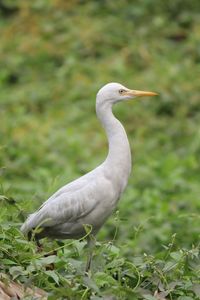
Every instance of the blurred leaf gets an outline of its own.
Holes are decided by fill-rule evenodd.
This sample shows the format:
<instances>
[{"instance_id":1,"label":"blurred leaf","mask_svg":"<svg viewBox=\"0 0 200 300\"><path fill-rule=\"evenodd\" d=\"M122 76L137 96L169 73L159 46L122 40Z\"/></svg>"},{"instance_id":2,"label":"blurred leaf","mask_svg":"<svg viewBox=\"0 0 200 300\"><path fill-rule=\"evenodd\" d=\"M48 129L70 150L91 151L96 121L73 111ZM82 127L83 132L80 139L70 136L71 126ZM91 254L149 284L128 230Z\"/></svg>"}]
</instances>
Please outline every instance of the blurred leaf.
<instances>
[{"instance_id":1,"label":"blurred leaf","mask_svg":"<svg viewBox=\"0 0 200 300\"><path fill-rule=\"evenodd\" d=\"M115 284L115 280L109 275L103 272L96 272L94 276L95 281L97 284L97 285L101 287L105 285L110 285Z\"/></svg>"},{"instance_id":2,"label":"blurred leaf","mask_svg":"<svg viewBox=\"0 0 200 300\"><path fill-rule=\"evenodd\" d=\"M58 284L59 284L59 278L55 271L47 270L49 271L45 271L45 275L46 274L50 277Z\"/></svg>"},{"instance_id":3,"label":"blurred leaf","mask_svg":"<svg viewBox=\"0 0 200 300\"><path fill-rule=\"evenodd\" d=\"M56 255L50 255L50 256L39 258L41 259L37 260L38 263L45 266L46 265L54 263L56 259Z\"/></svg>"}]
</instances>

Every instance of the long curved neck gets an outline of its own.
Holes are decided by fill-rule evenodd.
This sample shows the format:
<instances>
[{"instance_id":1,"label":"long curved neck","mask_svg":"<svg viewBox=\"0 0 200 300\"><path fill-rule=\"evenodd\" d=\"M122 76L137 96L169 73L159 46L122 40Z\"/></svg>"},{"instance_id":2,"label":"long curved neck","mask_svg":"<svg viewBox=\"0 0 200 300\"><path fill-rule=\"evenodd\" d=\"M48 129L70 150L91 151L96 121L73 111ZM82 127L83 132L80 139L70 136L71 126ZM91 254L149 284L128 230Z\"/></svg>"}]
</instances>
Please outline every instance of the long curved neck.
<instances>
[{"instance_id":1,"label":"long curved neck","mask_svg":"<svg viewBox=\"0 0 200 300\"><path fill-rule=\"evenodd\" d=\"M119 172L119 176L123 176L124 180L128 180L130 174L131 168L131 155L130 148L127 136L124 128L117 118L113 115L112 111L112 107L111 103L107 102L99 104L97 100L96 109L96 113L98 118L101 122L106 132L108 140L109 146L109 150L108 155L104 163L109 165L110 170L115 173Z\"/></svg>"}]
</instances>

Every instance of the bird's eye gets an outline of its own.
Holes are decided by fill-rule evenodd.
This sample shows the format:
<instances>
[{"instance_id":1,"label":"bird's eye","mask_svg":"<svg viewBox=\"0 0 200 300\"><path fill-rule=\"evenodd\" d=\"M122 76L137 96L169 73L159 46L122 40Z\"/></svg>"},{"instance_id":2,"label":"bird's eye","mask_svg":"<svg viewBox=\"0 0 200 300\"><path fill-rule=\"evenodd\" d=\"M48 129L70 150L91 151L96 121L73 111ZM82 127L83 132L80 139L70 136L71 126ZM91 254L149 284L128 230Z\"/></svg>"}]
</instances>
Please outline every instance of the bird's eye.
<instances>
[{"instance_id":1,"label":"bird's eye","mask_svg":"<svg viewBox=\"0 0 200 300\"><path fill-rule=\"evenodd\" d=\"M119 92L119 94L122 94L126 91L124 89L120 89Z\"/></svg>"}]
</instances>

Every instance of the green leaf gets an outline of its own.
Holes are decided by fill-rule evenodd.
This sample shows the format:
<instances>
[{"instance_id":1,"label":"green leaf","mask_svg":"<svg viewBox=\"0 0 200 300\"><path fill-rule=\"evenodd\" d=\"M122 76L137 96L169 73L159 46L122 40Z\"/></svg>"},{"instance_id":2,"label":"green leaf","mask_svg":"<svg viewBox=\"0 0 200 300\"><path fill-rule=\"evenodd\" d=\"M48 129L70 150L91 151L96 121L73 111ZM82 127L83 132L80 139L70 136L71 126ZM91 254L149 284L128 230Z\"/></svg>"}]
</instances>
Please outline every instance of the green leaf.
<instances>
[{"instance_id":1,"label":"green leaf","mask_svg":"<svg viewBox=\"0 0 200 300\"><path fill-rule=\"evenodd\" d=\"M108 269L117 268L123 265L125 260L123 259L125 258L121 258L119 259L113 259L113 261L107 264L106 267Z\"/></svg>"},{"instance_id":2,"label":"green leaf","mask_svg":"<svg viewBox=\"0 0 200 300\"><path fill-rule=\"evenodd\" d=\"M170 255L174 260L179 261L180 261L182 257L182 253L178 252L171 252Z\"/></svg>"},{"instance_id":3,"label":"green leaf","mask_svg":"<svg viewBox=\"0 0 200 300\"><path fill-rule=\"evenodd\" d=\"M143 295L144 299L149 300L157 300L156 297L155 297L151 295Z\"/></svg>"},{"instance_id":4,"label":"green leaf","mask_svg":"<svg viewBox=\"0 0 200 300\"><path fill-rule=\"evenodd\" d=\"M108 246L108 249L111 255L118 256L120 252L120 249L112 244Z\"/></svg>"},{"instance_id":5,"label":"green leaf","mask_svg":"<svg viewBox=\"0 0 200 300\"><path fill-rule=\"evenodd\" d=\"M9 272L12 276L14 280L15 279L19 276L26 273L23 267L19 266L14 266L10 268L9 267Z\"/></svg>"},{"instance_id":6,"label":"green leaf","mask_svg":"<svg viewBox=\"0 0 200 300\"><path fill-rule=\"evenodd\" d=\"M103 286L109 286L116 285L116 280L112 279L114 278L108 274L107 274L103 272L96 272L94 276L94 278L98 286L102 287Z\"/></svg>"},{"instance_id":7,"label":"green leaf","mask_svg":"<svg viewBox=\"0 0 200 300\"><path fill-rule=\"evenodd\" d=\"M37 261L38 263L44 266L55 262L56 258L57 258L56 255L52 255L45 257L41 258L38 260Z\"/></svg>"},{"instance_id":8,"label":"green leaf","mask_svg":"<svg viewBox=\"0 0 200 300\"><path fill-rule=\"evenodd\" d=\"M99 289L94 280L93 280L87 276L86 275L83 279L84 284L91 289L98 293L100 292Z\"/></svg>"},{"instance_id":9,"label":"green leaf","mask_svg":"<svg viewBox=\"0 0 200 300\"><path fill-rule=\"evenodd\" d=\"M180 300L193 300L195 299L189 296L181 296L177 299Z\"/></svg>"},{"instance_id":10,"label":"green leaf","mask_svg":"<svg viewBox=\"0 0 200 300\"><path fill-rule=\"evenodd\" d=\"M16 265L17 263L9 259L2 259L2 263L6 265Z\"/></svg>"},{"instance_id":11,"label":"green leaf","mask_svg":"<svg viewBox=\"0 0 200 300\"><path fill-rule=\"evenodd\" d=\"M78 241L74 241L73 244L76 248L77 252L78 252L79 256L81 255L82 251L85 246L87 242L85 241L80 241L82 242Z\"/></svg>"},{"instance_id":12,"label":"green leaf","mask_svg":"<svg viewBox=\"0 0 200 300\"><path fill-rule=\"evenodd\" d=\"M168 261L163 268L163 271L166 272L167 272L173 269L177 266L177 265L178 264L173 261Z\"/></svg>"},{"instance_id":13,"label":"green leaf","mask_svg":"<svg viewBox=\"0 0 200 300\"><path fill-rule=\"evenodd\" d=\"M46 273L45 274L52 278L56 283L57 284L59 284L59 278L55 271L49 270L44 272Z\"/></svg>"},{"instance_id":14,"label":"green leaf","mask_svg":"<svg viewBox=\"0 0 200 300\"><path fill-rule=\"evenodd\" d=\"M195 294L196 296L200 298L200 284L196 284L198 283L194 284L193 283L192 290Z\"/></svg>"}]
</instances>

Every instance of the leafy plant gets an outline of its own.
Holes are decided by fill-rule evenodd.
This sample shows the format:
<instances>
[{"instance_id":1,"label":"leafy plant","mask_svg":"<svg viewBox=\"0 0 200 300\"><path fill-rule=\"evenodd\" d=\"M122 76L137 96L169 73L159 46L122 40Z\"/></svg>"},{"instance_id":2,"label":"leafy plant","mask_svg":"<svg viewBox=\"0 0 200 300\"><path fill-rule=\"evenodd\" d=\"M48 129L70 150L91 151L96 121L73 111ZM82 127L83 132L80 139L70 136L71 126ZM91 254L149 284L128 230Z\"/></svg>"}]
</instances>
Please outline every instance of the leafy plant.
<instances>
[{"instance_id":1,"label":"leafy plant","mask_svg":"<svg viewBox=\"0 0 200 300\"><path fill-rule=\"evenodd\" d=\"M199 1L148 1L113 0L109 1L69 1L61 0L5 1L0 4L0 32L1 36L0 51L1 58L0 65L0 118L1 122L0 173L1 187L0 208L0 272L8 274L10 278L27 286L35 285L48 292L48 299L166 299L181 300L200 299L199 271L200 266L199 253L199 186L200 172L199 165L200 141L199 120L200 116L199 101L199 66L200 58L199 35L200 29L199 16L200 6ZM92 271L87 277L84 272L87 249L84 241L44 241L42 252L38 253L35 244L26 240L18 230L28 213L32 212L60 186L92 169L105 158L107 149L106 138L95 116L94 99L98 88L109 81L120 82L131 88L156 91L161 95L156 100L149 99L115 107L115 113L126 127L133 153L133 171L126 192L119 203L118 210L98 234Z\"/></svg>"}]
</instances>

